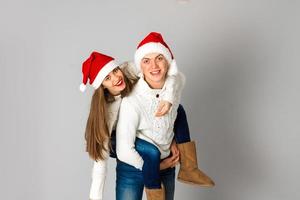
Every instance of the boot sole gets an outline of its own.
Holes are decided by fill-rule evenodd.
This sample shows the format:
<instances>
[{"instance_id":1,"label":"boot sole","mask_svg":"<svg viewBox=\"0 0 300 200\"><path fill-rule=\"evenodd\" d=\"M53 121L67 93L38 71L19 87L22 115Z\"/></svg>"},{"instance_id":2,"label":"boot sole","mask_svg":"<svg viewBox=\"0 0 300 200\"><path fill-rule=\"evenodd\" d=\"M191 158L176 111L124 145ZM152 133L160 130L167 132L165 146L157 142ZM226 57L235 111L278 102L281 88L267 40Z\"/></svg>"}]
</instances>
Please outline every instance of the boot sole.
<instances>
[{"instance_id":1,"label":"boot sole","mask_svg":"<svg viewBox=\"0 0 300 200\"><path fill-rule=\"evenodd\" d=\"M216 185L203 185L197 184L193 182L187 181L177 178L178 181L184 183L191 185L198 186L198 187L211 188L215 186Z\"/></svg>"}]
</instances>

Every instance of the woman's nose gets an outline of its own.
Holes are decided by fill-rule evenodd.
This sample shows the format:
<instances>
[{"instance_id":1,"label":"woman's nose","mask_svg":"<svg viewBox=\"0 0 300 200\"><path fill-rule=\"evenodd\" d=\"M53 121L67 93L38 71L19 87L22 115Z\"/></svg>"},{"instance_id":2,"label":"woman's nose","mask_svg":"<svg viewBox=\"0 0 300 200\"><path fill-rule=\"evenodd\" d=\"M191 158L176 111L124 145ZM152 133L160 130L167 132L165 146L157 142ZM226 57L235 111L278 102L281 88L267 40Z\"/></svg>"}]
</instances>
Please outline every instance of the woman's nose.
<instances>
[{"instance_id":1,"label":"woman's nose","mask_svg":"<svg viewBox=\"0 0 300 200\"><path fill-rule=\"evenodd\" d=\"M111 79L113 83L116 81L118 81L119 77L120 76L114 75L113 76L112 74Z\"/></svg>"}]
</instances>

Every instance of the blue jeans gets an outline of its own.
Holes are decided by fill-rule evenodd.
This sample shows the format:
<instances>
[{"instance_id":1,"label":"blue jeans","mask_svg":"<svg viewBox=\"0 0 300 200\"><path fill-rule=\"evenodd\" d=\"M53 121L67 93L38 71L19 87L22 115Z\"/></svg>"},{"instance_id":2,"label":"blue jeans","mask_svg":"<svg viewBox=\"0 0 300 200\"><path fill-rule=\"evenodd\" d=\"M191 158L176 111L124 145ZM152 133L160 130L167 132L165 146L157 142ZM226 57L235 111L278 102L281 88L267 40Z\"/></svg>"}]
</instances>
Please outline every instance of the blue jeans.
<instances>
[{"instance_id":1,"label":"blue jeans","mask_svg":"<svg viewBox=\"0 0 300 200\"><path fill-rule=\"evenodd\" d=\"M161 187L161 182L163 180L160 174L159 168L160 160L160 153L158 149L152 144L136 137L135 146L136 149L143 159L144 163L142 171L143 178L143 182L146 187L150 189L155 189ZM174 124L174 136L177 143L184 143L190 141L190 134L186 114L184 108L180 104L177 111L177 117ZM110 156L116 158L115 150L116 148L116 143L115 132L113 132L111 136L111 143L112 149L110 152ZM118 182L118 177L117 180Z\"/></svg>"},{"instance_id":2,"label":"blue jeans","mask_svg":"<svg viewBox=\"0 0 300 200\"><path fill-rule=\"evenodd\" d=\"M174 137L177 144L186 143L184 142L189 142L191 141L190 137L190 133L189 128L185 111L182 105L180 104L177 111L177 117L174 123L174 130L173 128L174 133Z\"/></svg>"},{"instance_id":3,"label":"blue jeans","mask_svg":"<svg viewBox=\"0 0 300 200\"><path fill-rule=\"evenodd\" d=\"M153 144L139 138L136 138L135 143L135 148L141 157L143 158L144 162L143 169L142 167L143 182L145 186L146 187L150 189L156 189L161 188L161 182L159 164L160 166L160 152L158 148L154 145ZM115 132L113 132L111 141L112 149L114 149L116 144L115 141ZM110 155L112 157L116 158L116 156L115 151L111 150Z\"/></svg>"},{"instance_id":4,"label":"blue jeans","mask_svg":"<svg viewBox=\"0 0 300 200\"><path fill-rule=\"evenodd\" d=\"M116 200L142 200L143 191L144 187L144 180L142 171L139 170L132 166L125 163L121 161L117 160L117 165L116 172L117 176L116 185ZM165 189L166 196L166 200L173 200L174 198L175 184L175 168L167 168L169 169L161 170L159 176L160 174L161 181L163 182Z\"/></svg>"}]
</instances>

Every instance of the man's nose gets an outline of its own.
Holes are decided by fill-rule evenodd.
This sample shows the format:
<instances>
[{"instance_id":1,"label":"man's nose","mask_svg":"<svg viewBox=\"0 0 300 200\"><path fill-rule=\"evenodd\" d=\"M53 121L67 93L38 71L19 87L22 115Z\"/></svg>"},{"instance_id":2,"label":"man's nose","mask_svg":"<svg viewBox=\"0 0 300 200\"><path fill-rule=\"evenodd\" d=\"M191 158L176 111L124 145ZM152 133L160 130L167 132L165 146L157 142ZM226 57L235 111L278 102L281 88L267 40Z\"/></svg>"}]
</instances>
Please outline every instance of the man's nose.
<instances>
[{"instance_id":1,"label":"man's nose","mask_svg":"<svg viewBox=\"0 0 300 200\"><path fill-rule=\"evenodd\" d=\"M154 60L153 59L151 67L155 69L156 67L157 69L158 65L156 61Z\"/></svg>"}]
</instances>

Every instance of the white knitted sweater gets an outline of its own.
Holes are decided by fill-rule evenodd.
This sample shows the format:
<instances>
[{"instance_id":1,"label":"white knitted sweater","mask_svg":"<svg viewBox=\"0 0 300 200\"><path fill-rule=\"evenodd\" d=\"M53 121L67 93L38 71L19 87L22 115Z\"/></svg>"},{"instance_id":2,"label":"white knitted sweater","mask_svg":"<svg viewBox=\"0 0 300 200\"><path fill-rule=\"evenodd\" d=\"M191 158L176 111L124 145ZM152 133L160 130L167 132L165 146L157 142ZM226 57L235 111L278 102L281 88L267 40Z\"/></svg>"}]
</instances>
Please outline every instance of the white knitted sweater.
<instances>
[{"instance_id":1,"label":"white knitted sweater","mask_svg":"<svg viewBox=\"0 0 300 200\"><path fill-rule=\"evenodd\" d=\"M117 148L116 148L118 159L131 165L138 169L142 169L143 163L143 159L135 149L135 141L136 137L140 138L156 145L160 149L162 159L167 157L170 153L170 146L174 136L173 129L174 123L176 118L182 90L185 81L183 74L180 73L176 78L175 98L170 111L165 115L161 117L154 117L159 103L167 94L166 83L162 89L151 89L144 79L140 78L132 92L122 100L120 109L116 135L117 143Z\"/></svg>"},{"instance_id":2,"label":"white knitted sweater","mask_svg":"<svg viewBox=\"0 0 300 200\"><path fill-rule=\"evenodd\" d=\"M94 161L94 165L92 171L92 181L90 189L90 193L89 198L92 200L103 200L103 192L107 171L107 161L109 157L108 153L105 153L105 159L100 161ZM115 128L118 120L118 114L122 99L117 95L114 102L108 104L107 123L110 135ZM176 95L176 88L178 88L177 83L177 76L171 76L167 78L165 85L165 94L163 100L171 102L173 104L176 100L177 96ZM120 66L123 70L126 75L137 74L135 66L131 63L126 63ZM108 142L106 145L108 146Z\"/></svg>"}]
</instances>

